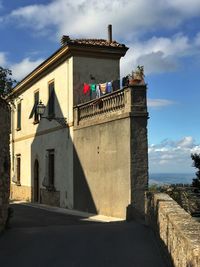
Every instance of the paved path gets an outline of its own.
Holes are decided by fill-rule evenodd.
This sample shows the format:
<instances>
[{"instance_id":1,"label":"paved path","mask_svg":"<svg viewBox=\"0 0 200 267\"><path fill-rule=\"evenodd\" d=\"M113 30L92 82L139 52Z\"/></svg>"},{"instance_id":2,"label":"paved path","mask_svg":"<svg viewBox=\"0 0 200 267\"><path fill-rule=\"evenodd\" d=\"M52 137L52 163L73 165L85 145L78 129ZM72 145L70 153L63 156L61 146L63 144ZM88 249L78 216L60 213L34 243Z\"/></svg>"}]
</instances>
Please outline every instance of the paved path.
<instances>
[{"instance_id":1,"label":"paved path","mask_svg":"<svg viewBox=\"0 0 200 267\"><path fill-rule=\"evenodd\" d=\"M125 222L117 222L103 223L92 221L84 221L81 217L61 214L18 204L13 205L15 214L11 224L11 228L0 236L0 267L7 267L65 267L120 267L166 267L155 240L152 232L147 226L134 222L129 223Z\"/></svg>"}]
</instances>

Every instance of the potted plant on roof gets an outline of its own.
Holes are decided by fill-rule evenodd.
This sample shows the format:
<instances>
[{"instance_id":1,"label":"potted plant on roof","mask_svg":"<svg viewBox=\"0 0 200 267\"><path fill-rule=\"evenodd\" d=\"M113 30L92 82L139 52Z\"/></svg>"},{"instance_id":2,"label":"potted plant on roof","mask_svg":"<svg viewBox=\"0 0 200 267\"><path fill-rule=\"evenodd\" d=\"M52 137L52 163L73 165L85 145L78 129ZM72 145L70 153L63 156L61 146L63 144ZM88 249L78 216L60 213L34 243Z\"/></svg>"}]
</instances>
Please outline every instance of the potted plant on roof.
<instances>
[{"instance_id":1,"label":"potted plant on roof","mask_svg":"<svg viewBox=\"0 0 200 267\"><path fill-rule=\"evenodd\" d=\"M129 75L129 85L141 85L145 84L144 79L144 66L140 66L138 65L135 71L132 71L132 74Z\"/></svg>"}]
</instances>

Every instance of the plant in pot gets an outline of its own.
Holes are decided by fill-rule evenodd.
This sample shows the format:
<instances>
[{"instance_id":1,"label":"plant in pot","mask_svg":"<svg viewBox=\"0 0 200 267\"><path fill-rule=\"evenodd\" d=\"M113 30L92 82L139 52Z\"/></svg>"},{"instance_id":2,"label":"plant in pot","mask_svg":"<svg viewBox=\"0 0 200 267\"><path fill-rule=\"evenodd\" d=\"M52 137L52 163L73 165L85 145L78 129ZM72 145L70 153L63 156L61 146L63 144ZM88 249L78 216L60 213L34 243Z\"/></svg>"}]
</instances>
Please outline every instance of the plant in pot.
<instances>
[{"instance_id":1,"label":"plant in pot","mask_svg":"<svg viewBox=\"0 0 200 267\"><path fill-rule=\"evenodd\" d=\"M144 66L139 66L139 64L134 72L133 70L131 74L129 74L129 85L140 85L145 84L144 79L145 75L144 74Z\"/></svg>"}]
</instances>

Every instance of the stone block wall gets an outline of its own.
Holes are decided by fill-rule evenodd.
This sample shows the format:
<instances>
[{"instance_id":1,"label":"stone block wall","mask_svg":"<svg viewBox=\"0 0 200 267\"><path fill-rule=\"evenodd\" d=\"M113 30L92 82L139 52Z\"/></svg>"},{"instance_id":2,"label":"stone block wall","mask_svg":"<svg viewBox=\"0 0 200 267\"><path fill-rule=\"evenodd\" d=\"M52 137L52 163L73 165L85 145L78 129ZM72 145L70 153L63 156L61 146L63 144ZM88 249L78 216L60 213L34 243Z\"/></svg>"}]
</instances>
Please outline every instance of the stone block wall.
<instances>
[{"instance_id":1,"label":"stone block wall","mask_svg":"<svg viewBox=\"0 0 200 267\"><path fill-rule=\"evenodd\" d=\"M10 177L10 153L9 149L10 123L10 109L6 102L0 97L0 231L2 231L5 227L6 222L8 214L9 197Z\"/></svg>"},{"instance_id":2,"label":"stone block wall","mask_svg":"<svg viewBox=\"0 0 200 267\"><path fill-rule=\"evenodd\" d=\"M173 200L167 194L161 193L154 194L150 194L147 199L146 213L148 222L151 224L157 233L163 245L170 255L174 266L177 267L196 267L200 266L200 223L193 218Z\"/></svg>"}]
</instances>

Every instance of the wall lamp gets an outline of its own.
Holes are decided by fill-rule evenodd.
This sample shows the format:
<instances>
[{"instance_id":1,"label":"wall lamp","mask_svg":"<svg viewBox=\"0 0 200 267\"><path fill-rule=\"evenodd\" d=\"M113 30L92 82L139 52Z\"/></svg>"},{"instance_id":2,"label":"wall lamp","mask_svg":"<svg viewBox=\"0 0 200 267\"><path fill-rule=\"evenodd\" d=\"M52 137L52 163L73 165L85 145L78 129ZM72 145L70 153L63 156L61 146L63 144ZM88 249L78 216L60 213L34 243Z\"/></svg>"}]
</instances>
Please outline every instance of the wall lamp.
<instances>
[{"instance_id":1,"label":"wall lamp","mask_svg":"<svg viewBox=\"0 0 200 267\"><path fill-rule=\"evenodd\" d=\"M45 113L46 106L41 102L43 101L40 101L36 108L36 112L40 117L41 119L44 118L50 121L53 120L57 121L58 123L64 127L65 126L66 128L67 123L67 119L63 117L57 117L51 116L47 117L42 115Z\"/></svg>"}]
</instances>

